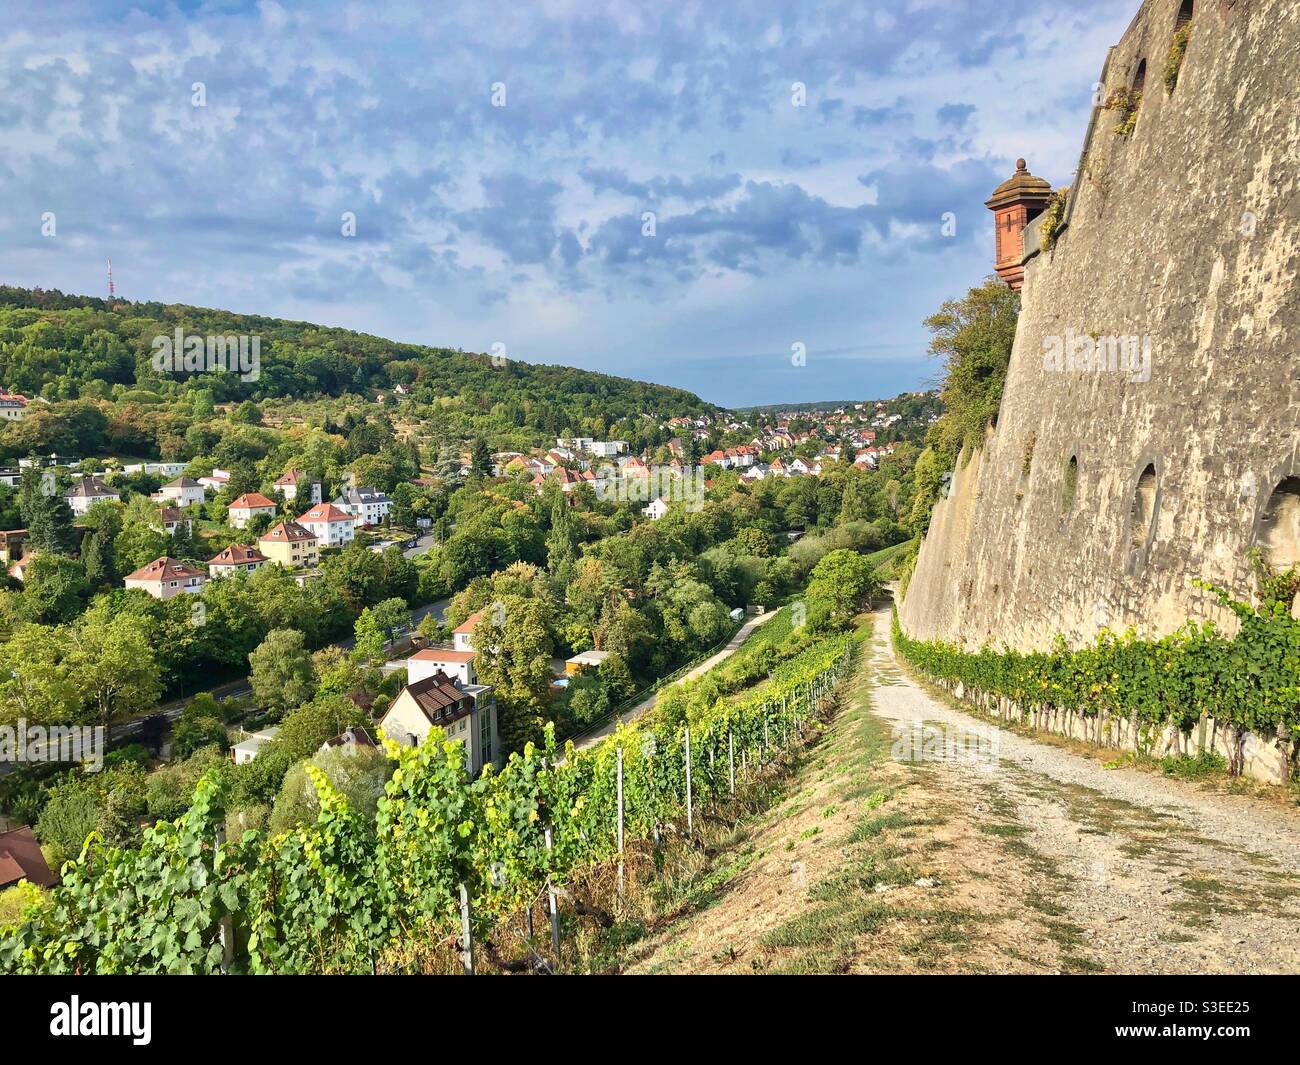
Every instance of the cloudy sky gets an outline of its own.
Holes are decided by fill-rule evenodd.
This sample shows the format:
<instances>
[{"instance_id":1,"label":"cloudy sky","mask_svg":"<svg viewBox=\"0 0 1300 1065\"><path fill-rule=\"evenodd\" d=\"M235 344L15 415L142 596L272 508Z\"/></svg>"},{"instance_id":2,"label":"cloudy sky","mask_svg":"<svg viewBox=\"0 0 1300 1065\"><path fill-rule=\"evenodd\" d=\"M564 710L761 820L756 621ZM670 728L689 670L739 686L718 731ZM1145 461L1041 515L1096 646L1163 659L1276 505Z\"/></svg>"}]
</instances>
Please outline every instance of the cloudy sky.
<instances>
[{"instance_id":1,"label":"cloudy sky","mask_svg":"<svg viewBox=\"0 0 1300 1065\"><path fill-rule=\"evenodd\" d=\"M1054 185L1070 182L1102 60L1137 8L1136 0L930 0L638 3L561 0L524 4L311 0L29 0L8 9L0 33L0 282L102 295L110 256L120 295L324 322L398 339L579 366L686 387L722 405L886 396L933 380L922 318L990 272L993 232L983 201L1021 155ZM792 366L794 345L803 345L807 365ZM41 233L45 213L54 213L55 235ZM955 235L944 235L944 212L955 215Z\"/></svg>"}]
</instances>

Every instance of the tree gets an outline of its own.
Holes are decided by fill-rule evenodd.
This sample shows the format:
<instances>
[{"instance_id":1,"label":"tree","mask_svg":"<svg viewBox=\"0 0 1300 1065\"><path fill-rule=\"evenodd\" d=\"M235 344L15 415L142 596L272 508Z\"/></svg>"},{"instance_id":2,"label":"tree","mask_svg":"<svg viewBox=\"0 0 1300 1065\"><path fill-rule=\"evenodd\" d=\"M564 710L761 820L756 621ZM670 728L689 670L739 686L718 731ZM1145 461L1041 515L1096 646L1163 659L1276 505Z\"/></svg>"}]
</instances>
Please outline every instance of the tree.
<instances>
[{"instance_id":1,"label":"tree","mask_svg":"<svg viewBox=\"0 0 1300 1065\"><path fill-rule=\"evenodd\" d=\"M306 761L295 764L285 776L268 825L271 835L316 823L320 810L319 795L307 772L308 766L320 769L336 790L345 797L351 810L368 820L373 819L387 782L397 765L375 748L359 747L352 751L335 748L319 751Z\"/></svg>"},{"instance_id":2,"label":"tree","mask_svg":"<svg viewBox=\"0 0 1300 1065\"><path fill-rule=\"evenodd\" d=\"M829 606L832 621L845 625L880 588L872 565L867 557L849 549L839 549L830 552L821 559L813 569L807 595L811 604Z\"/></svg>"},{"instance_id":3,"label":"tree","mask_svg":"<svg viewBox=\"0 0 1300 1065\"><path fill-rule=\"evenodd\" d=\"M85 570L81 562L55 554L43 554L37 556L26 569L24 576L24 599L30 616L35 620L47 623L69 622L78 615L83 608L88 589Z\"/></svg>"},{"instance_id":4,"label":"tree","mask_svg":"<svg viewBox=\"0 0 1300 1065\"><path fill-rule=\"evenodd\" d=\"M99 724L107 726L112 722L137 716L156 704L161 694L161 682L147 623L140 617L124 613L113 617L106 625L84 620L75 629L69 663L85 711Z\"/></svg>"},{"instance_id":5,"label":"tree","mask_svg":"<svg viewBox=\"0 0 1300 1065\"><path fill-rule=\"evenodd\" d=\"M393 598L384 601L371 608L365 608L355 623L355 655L359 661L374 663L383 657L385 646L395 630L410 625L410 610L402 599Z\"/></svg>"},{"instance_id":6,"label":"tree","mask_svg":"<svg viewBox=\"0 0 1300 1065\"><path fill-rule=\"evenodd\" d=\"M315 680L311 657L305 648L303 632L291 629L273 629L248 657L251 669L250 681L255 698L259 706L281 712L303 704L311 697Z\"/></svg>"},{"instance_id":7,"label":"tree","mask_svg":"<svg viewBox=\"0 0 1300 1065\"><path fill-rule=\"evenodd\" d=\"M486 608L474 630L475 666L482 682L494 687L502 742L506 751L520 750L527 741L539 739L548 704L552 676L550 663L553 647L547 626L547 611L542 601L509 595Z\"/></svg>"},{"instance_id":8,"label":"tree","mask_svg":"<svg viewBox=\"0 0 1300 1065\"><path fill-rule=\"evenodd\" d=\"M471 470L474 475L481 476L490 476L492 471L492 460L491 453L486 442L482 437L475 441L472 451Z\"/></svg>"},{"instance_id":9,"label":"tree","mask_svg":"<svg viewBox=\"0 0 1300 1065\"><path fill-rule=\"evenodd\" d=\"M961 449L982 447L987 427L997 415L1016 332L1020 303L1019 294L993 276L958 300L948 300L924 322L933 334L929 347L930 355L944 358L944 380L940 390L945 412L931 429L929 440L950 463L955 461Z\"/></svg>"},{"instance_id":10,"label":"tree","mask_svg":"<svg viewBox=\"0 0 1300 1065\"><path fill-rule=\"evenodd\" d=\"M33 467L27 467L22 474L18 495L18 508L28 532L26 546L27 552L65 553L71 549L73 541L73 515L65 499L55 493L52 478Z\"/></svg>"}]
</instances>

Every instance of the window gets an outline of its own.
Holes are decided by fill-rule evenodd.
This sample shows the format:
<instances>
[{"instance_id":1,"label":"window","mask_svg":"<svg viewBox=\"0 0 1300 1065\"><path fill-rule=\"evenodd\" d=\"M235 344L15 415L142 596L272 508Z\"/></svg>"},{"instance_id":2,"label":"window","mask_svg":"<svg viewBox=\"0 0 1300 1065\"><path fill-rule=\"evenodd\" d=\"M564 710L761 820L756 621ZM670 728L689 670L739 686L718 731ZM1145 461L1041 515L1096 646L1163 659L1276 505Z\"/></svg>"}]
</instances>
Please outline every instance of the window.
<instances>
[{"instance_id":1,"label":"window","mask_svg":"<svg viewBox=\"0 0 1300 1065\"><path fill-rule=\"evenodd\" d=\"M491 706L481 708L478 714L480 729L480 760L485 763L491 761L493 756L492 745Z\"/></svg>"},{"instance_id":2,"label":"window","mask_svg":"<svg viewBox=\"0 0 1300 1065\"><path fill-rule=\"evenodd\" d=\"M1277 571L1285 571L1300 564L1300 477L1292 476L1284 479L1276 486L1261 514L1259 530L1259 542L1270 565Z\"/></svg>"},{"instance_id":3,"label":"window","mask_svg":"<svg viewBox=\"0 0 1300 1065\"><path fill-rule=\"evenodd\" d=\"M1145 58L1139 61L1132 85L1132 92L1136 97L1144 91L1147 65Z\"/></svg>"},{"instance_id":4,"label":"window","mask_svg":"<svg viewBox=\"0 0 1300 1065\"><path fill-rule=\"evenodd\" d=\"M1194 0L1183 0L1176 18L1175 27L1176 31L1181 29L1192 21L1194 10Z\"/></svg>"},{"instance_id":5,"label":"window","mask_svg":"<svg viewBox=\"0 0 1300 1065\"><path fill-rule=\"evenodd\" d=\"M1158 500L1157 487L1157 476L1154 464L1148 464L1140 475L1135 490L1130 513L1129 542L1131 573L1144 562L1143 555L1154 532Z\"/></svg>"}]
</instances>

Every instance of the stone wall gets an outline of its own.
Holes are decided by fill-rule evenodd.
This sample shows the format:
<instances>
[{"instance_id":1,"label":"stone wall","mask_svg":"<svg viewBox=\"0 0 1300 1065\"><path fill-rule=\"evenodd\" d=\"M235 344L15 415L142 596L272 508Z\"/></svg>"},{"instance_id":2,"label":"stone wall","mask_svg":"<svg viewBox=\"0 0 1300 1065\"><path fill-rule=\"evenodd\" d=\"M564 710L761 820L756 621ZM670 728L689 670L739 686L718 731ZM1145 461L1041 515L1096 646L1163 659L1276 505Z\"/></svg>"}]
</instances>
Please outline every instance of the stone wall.
<instances>
[{"instance_id":1,"label":"stone wall","mask_svg":"<svg viewBox=\"0 0 1300 1065\"><path fill-rule=\"evenodd\" d=\"M1132 87L1145 58L1145 89L1132 135L1118 135L1116 110L1096 111L1057 244L1027 262L1021 317L999 417L983 449L959 465L948 498L940 501L899 614L911 636L1042 649L1060 632L1074 645L1090 641L1102 627L1160 636L1191 618L1212 618L1231 632L1236 619L1190 582L1200 577L1249 595L1251 546L1268 540L1279 562L1295 551L1296 499L1288 494L1300 472L1300 296L1295 281L1300 264L1300 116L1295 72L1300 69L1300 4L1292 0L1196 0L1190 41L1173 91L1166 89L1163 72L1183 0L1147 0L1105 62L1103 98ZM1058 341L1083 347L1091 336L1150 339L1150 362L1112 370L1052 368L1044 363ZM1077 485L1070 499L1071 459Z\"/></svg>"}]
</instances>

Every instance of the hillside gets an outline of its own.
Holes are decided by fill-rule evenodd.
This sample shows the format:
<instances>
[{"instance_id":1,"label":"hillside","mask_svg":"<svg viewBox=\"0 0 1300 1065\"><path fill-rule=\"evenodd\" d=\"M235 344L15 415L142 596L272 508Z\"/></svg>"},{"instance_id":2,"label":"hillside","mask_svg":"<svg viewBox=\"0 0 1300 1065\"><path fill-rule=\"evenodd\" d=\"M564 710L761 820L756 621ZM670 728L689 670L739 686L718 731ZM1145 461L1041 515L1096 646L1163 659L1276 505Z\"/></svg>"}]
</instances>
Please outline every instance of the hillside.
<instances>
[{"instance_id":1,"label":"hillside","mask_svg":"<svg viewBox=\"0 0 1300 1065\"><path fill-rule=\"evenodd\" d=\"M664 416L704 414L718 409L686 391L563 366L537 365L456 350L396 342L350 330L207 308L118 301L0 285L0 387L55 402L79 399L153 404L202 396L214 403L368 395L404 386L417 403L457 396L472 410L499 413L507 423L545 435L585 428L604 430L649 411ZM173 337L177 328L192 336L260 336L261 369L254 380L231 372L159 373L152 361L154 337Z\"/></svg>"}]
</instances>

